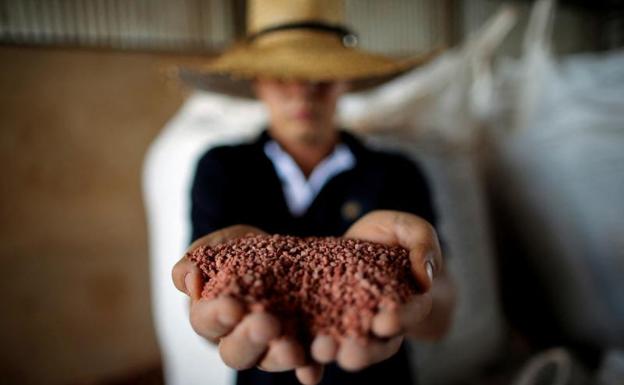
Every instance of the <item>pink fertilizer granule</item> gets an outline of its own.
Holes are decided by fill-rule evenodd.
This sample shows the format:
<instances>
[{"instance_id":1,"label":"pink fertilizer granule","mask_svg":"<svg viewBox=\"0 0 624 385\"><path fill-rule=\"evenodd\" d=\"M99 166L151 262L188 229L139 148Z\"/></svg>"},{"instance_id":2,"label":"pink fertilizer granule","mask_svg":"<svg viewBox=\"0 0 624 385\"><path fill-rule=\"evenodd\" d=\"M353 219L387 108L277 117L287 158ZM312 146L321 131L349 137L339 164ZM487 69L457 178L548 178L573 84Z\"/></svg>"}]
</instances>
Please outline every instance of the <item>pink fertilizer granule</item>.
<instances>
[{"instance_id":1,"label":"pink fertilizer granule","mask_svg":"<svg viewBox=\"0 0 624 385\"><path fill-rule=\"evenodd\" d=\"M202 270L206 282L202 294L203 298L212 299L224 294L238 299L248 306L249 311L266 310L280 319L286 332L308 341L315 335L328 334L339 340L346 336L363 337L369 335L373 316L383 307L395 307L405 302L419 290L411 270L407 250L399 246L389 246L372 242L334 237L311 237L303 238L280 235L250 235L222 243L215 247L201 246L186 255Z\"/></svg>"}]
</instances>

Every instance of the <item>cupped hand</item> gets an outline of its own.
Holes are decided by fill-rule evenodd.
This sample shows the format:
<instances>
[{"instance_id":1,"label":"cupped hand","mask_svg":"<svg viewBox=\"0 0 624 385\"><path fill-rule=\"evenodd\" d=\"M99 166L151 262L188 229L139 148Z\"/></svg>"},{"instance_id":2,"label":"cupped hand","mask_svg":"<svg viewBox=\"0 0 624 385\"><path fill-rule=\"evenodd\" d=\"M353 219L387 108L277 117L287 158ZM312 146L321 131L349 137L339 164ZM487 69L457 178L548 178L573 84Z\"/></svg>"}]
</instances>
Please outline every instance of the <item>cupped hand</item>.
<instances>
[{"instance_id":1,"label":"cupped hand","mask_svg":"<svg viewBox=\"0 0 624 385\"><path fill-rule=\"evenodd\" d=\"M224 363L234 369L241 370L257 366L262 370L278 372L294 369L299 380L306 385L319 383L322 374L322 366L307 360L305 351L298 341L282 335L280 320L266 312L247 312L245 306L239 301L226 295L210 300L201 297L201 293L205 282L199 268L186 257L182 257L173 268L172 277L176 288L190 297L190 322L196 333L208 340L219 345L219 352ZM247 234L267 234L260 229L245 225L234 225L209 234L197 240L189 247L188 252L200 246L215 246L225 241L241 237Z\"/></svg>"},{"instance_id":2,"label":"cupped hand","mask_svg":"<svg viewBox=\"0 0 624 385\"><path fill-rule=\"evenodd\" d=\"M379 210L371 212L354 223L344 235L344 237L371 241L389 245L399 245L409 250L409 256L413 274L423 292L412 297L409 302L396 309L383 309L373 318L372 327L373 338L363 339L348 339L337 341L329 336L323 335L317 336L311 345L311 355L317 362L324 363L335 361L344 369L352 371L359 370L388 358L397 353L405 334L427 339L427 333L433 338L437 337L426 321L432 314L432 289L434 281L443 271L442 260L438 238L432 225L420 217L405 212ZM441 306L442 310L448 306Z\"/></svg>"}]
</instances>

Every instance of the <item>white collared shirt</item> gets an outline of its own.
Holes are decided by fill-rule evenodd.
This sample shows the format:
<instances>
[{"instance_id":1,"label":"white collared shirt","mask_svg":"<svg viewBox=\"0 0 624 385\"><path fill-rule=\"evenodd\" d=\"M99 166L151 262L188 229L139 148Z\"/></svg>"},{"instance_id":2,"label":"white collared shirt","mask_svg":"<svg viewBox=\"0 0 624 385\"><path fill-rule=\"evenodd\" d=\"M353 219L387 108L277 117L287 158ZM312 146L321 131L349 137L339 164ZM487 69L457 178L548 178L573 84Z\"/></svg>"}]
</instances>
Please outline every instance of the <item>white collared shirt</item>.
<instances>
[{"instance_id":1,"label":"white collared shirt","mask_svg":"<svg viewBox=\"0 0 624 385\"><path fill-rule=\"evenodd\" d=\"M353 168L356 162L354 155L348 147L344 144L340 144L336 145L332 153L329 155L318 164L307 179L292 157L273 139L264 144L264 151L267 156L272 162L279 178L282 184L282 188L289 210L293 216L298 217L302 216L307 210L323 187L331 178L338 174Z\"/></svg>"}]
</instances>

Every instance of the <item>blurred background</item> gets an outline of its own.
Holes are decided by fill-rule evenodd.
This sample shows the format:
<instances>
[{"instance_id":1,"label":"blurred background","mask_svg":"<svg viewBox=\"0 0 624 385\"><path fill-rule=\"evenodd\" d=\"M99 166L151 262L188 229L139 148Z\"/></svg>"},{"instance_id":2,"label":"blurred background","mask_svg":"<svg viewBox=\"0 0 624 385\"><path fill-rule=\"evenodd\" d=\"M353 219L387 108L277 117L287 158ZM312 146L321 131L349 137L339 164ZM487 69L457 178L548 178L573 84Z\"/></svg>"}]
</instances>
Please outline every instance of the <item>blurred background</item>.
<instances>
[{"instance_id":1,"label":"blurred background","mask_svg":"<svg viewBox=\"0 0 624 385\"><path fill-rule=\"evenodd\" d=\"M83 384L162 383L161 359L151 314L147 228L141 190L143 160L150 144L192 91L174 80L168 70L173 64L209 58L245 34L245 3L241 0L1 0L0 9L0 163L5 165L0 191L0 291L3 295L0 326L0 384ZM499 275L503 313L510 327L506 336L523 335L521 352L564 343L581 346L582 356L597 366L609 340L622 349L622 327L612 323L623 321L624 290L607 278L596 291L601 298L609 297L606 314L597 321L606 331L598 337L581 338L558 323L568 313L555 311L542 291L557 299L557 290L575 285L574 274L564 275L571 280L547 290L541 278L566 269L544 265L533 281L534 262L544 254L566 256L565 247L530 249L536 239L522 229L535 228L536 217L527 217L526 207L509 209L534 175L509 181L509 173L497 169L501 161L483 171L491 246L496 256L495 269ZM347 0L346 9L347 22L360 34L363 48L400 57L436 48L457 46L478 30L503 2L492 0ZM624 47L624 24L622 1L559 1L553 26L552 52L562 58L581 53L601 56ZM596 274L624 274L622 213L624 192L622 155L621 103L606 109L615 117L603 140L611 144L614 157L597 159L585 175L594 175L597 169L610 183L610 201L600 219L610 215L608 242L595 233L592 243L603 245L607 263L592 271ZM532 1L514 2L518 22L497 50L497 56L520 59ZM581 156L590 161L600 153L576 151L553 161L573 173ZM507 153L516 154L543 144L546 154L553 154L547 137L525 140ZM594 192L587 190L584 199L566 202L563 210L575 210L583 219L583 206ZM521 163L516 156L511 167L543 170L543 165ZM540 191L554 201L561 202L558 195L545 187ZM570 262L569 269L587 271L582 263ZM622 72L615 72L611 81L622 85ZM544 214L549 209L538 205L530 207ZM545 317L526 317L528 309ZM527 297L519 288L526 288L534 295ZM568 244L564 236L557 245Z\"/></svg>"}]
</instances>

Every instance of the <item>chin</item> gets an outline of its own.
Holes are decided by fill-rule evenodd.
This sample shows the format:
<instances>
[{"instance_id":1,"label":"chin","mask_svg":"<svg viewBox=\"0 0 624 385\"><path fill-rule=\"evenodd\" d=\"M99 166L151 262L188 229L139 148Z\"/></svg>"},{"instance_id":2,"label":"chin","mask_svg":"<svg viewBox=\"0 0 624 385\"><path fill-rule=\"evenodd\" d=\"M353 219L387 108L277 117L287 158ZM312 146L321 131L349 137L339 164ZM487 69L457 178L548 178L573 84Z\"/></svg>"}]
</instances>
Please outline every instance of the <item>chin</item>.
<instances>
[{"instance_id":1,"label":"chin","mask_svg":"<svg viewBox=\"0 0 624 385\"><path fill-rule=\"evenodd\" d=\"M301 143L309 144L317 144L326 142L328 140L333 140L334 130L325 123L322 123L314 119L305 120L305 119L291 121L289 129L291 138Z\"/></svg>"},{"instance_id":2,"label":"chin","mask_svg":"<svg viewBox=\"0 0 624 385\"><path fill-rule=\"evenodd\" d=\"M310 145L315 145L324 144L329 142L334 141L334 137L331 133L325 132L320 132L309 132L299 135L299 140L303 143Z\"/></svg>"},{"instance_id":3,"label":"chin","mask_svg":"<svg viewBox=\"0 0 624 385\"><path fill-rule=\"evenodd\" d=\"M299 142L308 145L315 145L323 142L322 137L309 133L305 134L303 134L298 137Z\"/></svg>"}]
</instances>

